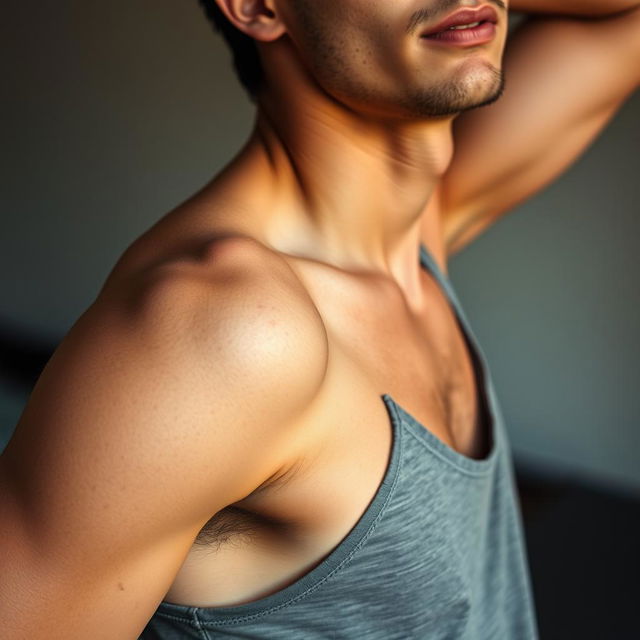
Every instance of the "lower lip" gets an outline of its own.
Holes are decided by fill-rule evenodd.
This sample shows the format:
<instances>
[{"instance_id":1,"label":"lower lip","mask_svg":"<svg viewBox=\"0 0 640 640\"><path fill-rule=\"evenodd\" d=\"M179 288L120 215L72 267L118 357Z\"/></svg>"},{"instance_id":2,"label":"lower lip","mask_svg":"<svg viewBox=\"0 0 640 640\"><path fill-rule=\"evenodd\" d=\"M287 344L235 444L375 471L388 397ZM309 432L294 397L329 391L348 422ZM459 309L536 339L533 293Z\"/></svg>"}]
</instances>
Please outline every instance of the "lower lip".
<instances>
[{"instance_id":1,"label":"lower lip","mask_svg":"<svg viewBox=\"0 0 640 640\"><path fill-rule=\"evenodd\" d=\"M422 36L421 39L429 43L440 45L452 45L465 47L479 45L489 42L494 38L496 30L493 22L484 22L475 27L464 29L449 29L432 36Z\"/></svg>"}]
</instances>

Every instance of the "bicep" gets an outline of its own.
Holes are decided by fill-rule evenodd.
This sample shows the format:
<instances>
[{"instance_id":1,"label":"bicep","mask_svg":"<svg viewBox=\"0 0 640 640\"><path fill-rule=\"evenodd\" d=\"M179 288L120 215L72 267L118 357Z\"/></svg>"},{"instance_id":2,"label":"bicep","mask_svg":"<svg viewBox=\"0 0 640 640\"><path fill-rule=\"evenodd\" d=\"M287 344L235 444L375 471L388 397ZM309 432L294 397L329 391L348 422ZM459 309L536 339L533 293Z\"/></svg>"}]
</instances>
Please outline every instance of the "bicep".
<instances>
[{"instance_id":1,"label":"bicep","mask_svg":"<svg viewBox=\"0 0 640 640\"><path fill-rule=\"evenodd\" d=\"M212 339L206 317L228 302L184 304L165 292L152 294L143 312L116 318L103 313L98 320L90 313L76 324L45 367L1 460L0 473L4 494L0 514L10 541L2 551L3 576L0 586L0 614L7 638L46 637L134 638L140 632L170 586L200 528L215 512L247 495L280 468L284 443L298 413L317 383L291 367L283 353L292 332L273 318L256 318L253 330L243 331L241 318ZM276 381L269 370L278 370L282 377ZM265 344L267 330L274 344Z\"/></svg>"},{"instance_id":2,"label":"bicep","mask_svg":"<svg viewBox=\"0 0 640 640\"><path fill-rule=\"evenodd\" d=\"M453 124L455 155L442 181L445 233L449 252L454 252L498 217L548 184L570 166L587 148L638 84L640 56L640 12L636 11L599 21L549 17L533 18L522 24L508 41L504 59L505 89L503 96L494 104L461 115Z\"/></svg>"}]
</instances>

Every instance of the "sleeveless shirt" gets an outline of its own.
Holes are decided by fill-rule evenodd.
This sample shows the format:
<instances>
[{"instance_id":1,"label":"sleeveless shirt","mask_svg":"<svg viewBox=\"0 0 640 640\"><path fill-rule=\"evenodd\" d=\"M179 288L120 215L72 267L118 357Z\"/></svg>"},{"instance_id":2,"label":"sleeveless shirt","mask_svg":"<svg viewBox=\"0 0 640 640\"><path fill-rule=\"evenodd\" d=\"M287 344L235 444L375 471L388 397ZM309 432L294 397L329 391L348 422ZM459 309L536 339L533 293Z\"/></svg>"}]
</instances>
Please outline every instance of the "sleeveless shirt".
<instances>
[{"instance_id":1,"label":"sleeveless shirt","mask_svg":"<svg viewBox=\"0 0 640 640\"><path fill-rule=\"evenodd\" d=\"M538 640L538 631L529 568L510 445L488 366L448 277L440 269L424 245L420 246L420 264L428 269L446 295L469 348L490 443L490 453L480 460L461 454L437 438L387 393L380 396L389 416L393 443L383 480L363 514L343 540L317 566L290 585L266 597L241 605L208 607L186 606L162 601L138 640L215 640L229 638L283 640L360 639L364 640Z\"/></svg>"}]
</instances>

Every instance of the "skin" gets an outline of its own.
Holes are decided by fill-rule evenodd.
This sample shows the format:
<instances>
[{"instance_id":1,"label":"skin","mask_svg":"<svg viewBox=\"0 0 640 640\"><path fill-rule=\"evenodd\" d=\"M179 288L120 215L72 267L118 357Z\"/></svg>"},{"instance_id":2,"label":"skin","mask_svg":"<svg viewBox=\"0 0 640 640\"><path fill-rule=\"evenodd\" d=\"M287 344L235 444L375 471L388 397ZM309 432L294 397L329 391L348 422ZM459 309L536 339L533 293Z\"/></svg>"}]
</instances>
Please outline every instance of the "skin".
<instances>
[{"instance_id":1,"label":"skin","mask_svg":"<svg viewBox=\"0 0 640 640\"><path fill-rule=\"evenodd\" d=\"M390 447L389 421L377 394L389 391L443 442L470 456L484 455L487 447L475 425L474 380L461 336L441 291L417 264L418 246L423 241L446 273L446 261L513 206L540 189L576 159L638 84L640 11L632 3L566 1L567 13L599 16L598 21L544 15L523 25L507 43L506 10L498 8L497 38L484 46L463 50L438 49L419 40L418 33L460 6L478 6L476 1L416 3L409 0L217 0L231 22L257 41L267 76L267 89L260 97L255 127L241 151L208 185L138 238L121 257L97 298L71 329L43 372L0 462L0 516L6 541L0 548L0 617L5 638L137 638L163 597L187 604L238 604L276 591L303 575L343 539L380 485ZM206 522L231 504L252 515L257 537L247 545L201 556L192 544ZM541 0L536 7L562 7Z\"/></svg>"},{"instance_id":2,"label":"skin","mask_svg":"<svg viewBox=\"0 0 640 640\"><path fill-rule=\"evenodd\" d=\"M504 2L491 1L503 16L500 34L491 44L466 56L455 55L443 48L421 46L414 38L428 25L432 25L459 5L458 1L441 1L426 9L408 14L409 5L378 3L373 12L371 2L326 3L319 12L317 3L307 0L283 5L285 9L282 19L289 26L286 36L271 44L294 47L282 53L290 63L301 56L310 73L305 82L319 85L320 92L364 118L392 127L412 121L436 118L443 122L451 119L445 117L492 102L499 97L501 88L501 56L505 38L504 18L506 14ZM267 69L281 68L282 56L272 47L263 45L262 50L267 56L278 55L275 65L266 57ZM269 80L270 86L275 79L272 73Z\"/></svg>"}]
</instances>

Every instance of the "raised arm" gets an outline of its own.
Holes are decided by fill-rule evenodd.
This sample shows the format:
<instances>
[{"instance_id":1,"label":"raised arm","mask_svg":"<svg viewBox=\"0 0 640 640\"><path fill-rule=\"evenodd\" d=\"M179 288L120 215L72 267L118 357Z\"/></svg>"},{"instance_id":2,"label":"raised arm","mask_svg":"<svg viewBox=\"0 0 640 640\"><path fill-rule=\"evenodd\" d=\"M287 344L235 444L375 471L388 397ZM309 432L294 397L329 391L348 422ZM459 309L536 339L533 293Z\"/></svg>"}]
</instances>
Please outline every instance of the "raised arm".
<instances>
[{"instance_id":1,"label":"raised arm","mask_svg":"<svg viewBox=\"0 0 640 640\"><path fill-rule=\"evenodd\" d=\"M168 270L136 288L127 301L99 300L82 315L51 358L36 385L0 463L0 616L3 640L132 640L138 637L171 584L199 530L212 515L272 479L290 463L291 439L300 417L319 389L327 363L324 328L313 307L296 288L263 277L274 270L273 260L247 258L246 248L227 250L205 280L182 271Z\"/></svg>"},{"instance_id":2,"label":"raised arm","mask_svg":"<svg viewBox=\"0 0 640 640\"><path fill-rule=\"evenodd\" d=\"M640 3L636 0L511 0L509 7L511 11L530 13L540 13L592 18L612 16L639 7Z\"/></svg>"},{"instance_id":3,"label":"raised arm","mask_svg":"<svg viewBox=\"0 0 640 640\"><path fill-rule=\"evenodd\" d=\"M509 8L537 12L525 19L508 38L504 54L505 92L494 104L464 113L453 122L454 156L440 186L447 254L456 253L504 214L557 178L584 152L640 82L640 10L637 2L582 0L515 0Z\"/></svg>"}]
</instances>

